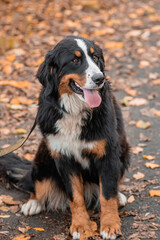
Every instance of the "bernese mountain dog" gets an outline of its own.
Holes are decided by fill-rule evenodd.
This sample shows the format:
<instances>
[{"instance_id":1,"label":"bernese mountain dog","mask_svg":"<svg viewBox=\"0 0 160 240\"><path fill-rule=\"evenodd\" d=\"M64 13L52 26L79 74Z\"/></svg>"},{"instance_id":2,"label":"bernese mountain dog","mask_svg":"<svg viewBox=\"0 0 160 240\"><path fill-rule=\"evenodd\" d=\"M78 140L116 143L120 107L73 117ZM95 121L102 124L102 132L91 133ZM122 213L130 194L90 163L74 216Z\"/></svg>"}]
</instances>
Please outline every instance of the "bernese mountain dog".
<instances>
[{"instance_id":1,"label":"bernese mountain dog","mask_svg":"<svg viewBox=\"0 0 160 240\"><path fill-rule=\"evenodd\" d=\"M110 82L106 79L104 69L104 60L102 52L99 46L92 41L81 37L69 36L58 43L53 50L49 51L39 69L36 76L42 85L42 89L39 98L38 111L37 115L39 128L43 136L33 163L19 157L12 153L0 158L0 171L2 176L17 187L30 192L30 199L22 206L21 211L25 216L37 214L44 210L57 209L64 209L69 205L72 216L72 220L70 229L70 233L74 239L79 239L81 234L90 229L89 216L87 209L90 205L100 206L100 233L103 239L114 239L121 234L121 225L118 210L118 205L125 205L126 198L118 189L121 180L129 164L129 146L127 142L120 108L111 90Z\"/></svg>"}]
</instances>

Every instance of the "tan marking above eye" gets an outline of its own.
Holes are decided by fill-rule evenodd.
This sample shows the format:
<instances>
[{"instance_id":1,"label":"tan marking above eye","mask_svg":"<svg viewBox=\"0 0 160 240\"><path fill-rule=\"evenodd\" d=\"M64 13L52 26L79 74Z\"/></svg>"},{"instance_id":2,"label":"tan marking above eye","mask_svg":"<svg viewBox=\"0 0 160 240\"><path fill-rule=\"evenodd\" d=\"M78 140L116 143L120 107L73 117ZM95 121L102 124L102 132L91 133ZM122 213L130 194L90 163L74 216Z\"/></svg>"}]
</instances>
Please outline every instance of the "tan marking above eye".
<instances>
[{"instance_id":1,"label":"tan marking above eye","mask_svg":"<svg viewBox=\"0 0 160 240\"><path fill-rule=\"evenodd\" d=\"M94 50L91 46L90 51L92 55L94 52Z\"/></svg>"},{"instance_id":2,"label":"tan marking above eye","mask_svg":"<svg viewBox=\"0 0 160 240\"><path fill-rule=\"evenodd\" d=\"M77 57L81 57L82 55L80 51L76 51L74 52Z\"/></svg>"}]
</instances>

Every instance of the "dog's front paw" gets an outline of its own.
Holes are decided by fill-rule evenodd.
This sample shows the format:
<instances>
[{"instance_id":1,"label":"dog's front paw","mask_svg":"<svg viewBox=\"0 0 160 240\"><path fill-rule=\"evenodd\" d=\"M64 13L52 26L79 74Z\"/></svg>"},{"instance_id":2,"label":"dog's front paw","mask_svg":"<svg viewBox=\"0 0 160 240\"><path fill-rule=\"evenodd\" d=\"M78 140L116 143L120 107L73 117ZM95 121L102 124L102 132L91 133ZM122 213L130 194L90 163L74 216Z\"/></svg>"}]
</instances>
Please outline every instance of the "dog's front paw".
<instances>
[{"instance_id":1,"label":"dog's front paw","mask_svg":"<svg viewBox=\"0 0 160 240\"><path fill-rule=\"evenodd\" d=\"M101 226L101 230L100 233L103 239L117 239L115 238L119 235L121 235L121 224L119 223L114 223L110 224L106 224Z\"/></svg>"},{"instance_id":2,"label":"dog's front paw","mask_svg":"<svg viewBox=\"0 0 160 240\"><path fill-rule=\"evenodd\" d=\"M89 225L89 223L83 224L85 223L72 223L71 227L70 228L70 232L74 240L75 239L80 239L80 237L83 233L87 232L91 232L92 231Z\"/></svg>"},{"instance_id":3,"label":"dog's front paw","mask_svg":"<svg viewBox=\"0 0 160 240\"><path fill-rule=\"evenodd\" d=\"M31 215L29 216L37 214L41 212L42 208L41 204L35 199L30 199L28 202L22 205L21 212L26 216Z\"/></svg>"}]
</instances>

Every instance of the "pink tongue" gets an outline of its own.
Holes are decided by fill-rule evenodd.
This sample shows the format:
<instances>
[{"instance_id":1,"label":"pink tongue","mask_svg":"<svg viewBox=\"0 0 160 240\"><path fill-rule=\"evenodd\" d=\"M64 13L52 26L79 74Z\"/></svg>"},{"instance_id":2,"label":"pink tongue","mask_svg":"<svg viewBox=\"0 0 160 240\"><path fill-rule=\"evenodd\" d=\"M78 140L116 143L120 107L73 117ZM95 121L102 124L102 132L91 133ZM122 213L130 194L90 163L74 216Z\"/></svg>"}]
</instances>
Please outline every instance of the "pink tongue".
<instances>
[{"instance_id":1,"label":"pink tongue","mask_svg":"<svg viewBox=\"0 0 160 240\"><path fill-rule=\"evenodd\" d=\"M90 90L83 88L84 98L86 102L89 106L89 107L93 108L98 107L101 103L101 99L100 95L99 95L97 90Z\"/></svg>"}]
</instances>

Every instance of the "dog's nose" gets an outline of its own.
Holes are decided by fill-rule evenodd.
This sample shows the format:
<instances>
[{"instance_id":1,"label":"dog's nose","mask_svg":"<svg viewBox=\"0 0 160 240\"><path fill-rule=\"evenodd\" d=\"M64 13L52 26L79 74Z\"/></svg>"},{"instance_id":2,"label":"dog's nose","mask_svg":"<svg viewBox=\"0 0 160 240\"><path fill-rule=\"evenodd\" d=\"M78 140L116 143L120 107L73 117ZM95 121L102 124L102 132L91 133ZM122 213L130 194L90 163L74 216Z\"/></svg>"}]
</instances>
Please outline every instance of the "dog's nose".
<instances>
[{"instance_id":1,"label":"dog's nose","mask_svg":"<svg viewBox=\"0 0 160 240\"><path fill-rule=\"evenodd\" d=\"M100 86L104 81L104 75L101 73L97 73L93 75L92 78L93 82L97 85Z\"/></svg>"}]
</instances>

